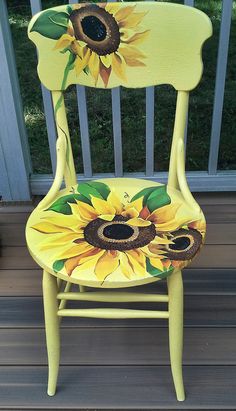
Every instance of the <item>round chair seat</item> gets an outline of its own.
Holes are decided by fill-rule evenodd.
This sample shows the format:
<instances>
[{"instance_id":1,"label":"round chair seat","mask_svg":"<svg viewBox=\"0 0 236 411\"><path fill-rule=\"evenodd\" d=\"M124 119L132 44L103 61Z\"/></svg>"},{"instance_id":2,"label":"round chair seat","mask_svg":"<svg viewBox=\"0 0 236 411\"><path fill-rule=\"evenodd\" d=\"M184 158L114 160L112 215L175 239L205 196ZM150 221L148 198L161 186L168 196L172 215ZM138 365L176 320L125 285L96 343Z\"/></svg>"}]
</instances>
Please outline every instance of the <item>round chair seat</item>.
<instances>
[{"instance_id":1,"label":"round chair seat","mask_svg":"<svg viewBox=\"0 0 236 411\"><path fill-rule=\"evenodd\" d=\"M197 253L203 242L205 234L205 219L202 211L193 210L184 200L181 192L165 185L146 180L122 178L113 178L93 181L77 185L60 191L54 201L44 209L36 208L29 218L26 229L26 237L29 250L35 261L44 269L63 280L87 286L113 288L135 286L159 280L167 277L176 269L181 269L187 265Z\"/></svg>"}]
</instances>

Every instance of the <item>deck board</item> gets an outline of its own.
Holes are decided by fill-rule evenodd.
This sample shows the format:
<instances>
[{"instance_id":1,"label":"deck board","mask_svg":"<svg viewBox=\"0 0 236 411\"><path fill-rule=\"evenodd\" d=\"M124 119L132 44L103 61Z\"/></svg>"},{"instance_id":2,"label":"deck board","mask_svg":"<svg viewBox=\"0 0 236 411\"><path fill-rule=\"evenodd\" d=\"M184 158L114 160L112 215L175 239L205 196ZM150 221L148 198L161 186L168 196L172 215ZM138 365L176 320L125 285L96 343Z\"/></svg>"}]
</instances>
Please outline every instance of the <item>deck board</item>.
<instances>
[{"instance_id":1,"label":"deck board","mask_svg":"<svg viewBox=\"0 0 236 411\"><path fill-rule=\"evenodd\" d=\"M195 195L205 214L208 224L206 242L200 254L184 272L185 307L184 358L184 374L187 397L185 403L178 403L175 398L169 364L167 320L103 320L76 318L63 319L61 332L62 338L62 352L58 391L54 398L49 398L46 393L47 368L41 286L42 272L30 256L25 243L24 228L28 217L33 208L31 204L0 207L0 238L1 242L0 269L0 410L34 411L39 410L122 410L175 410L236 410L236 228L236 193L201 193ZM161 281L156 283L134 288L128 291L141 291L162 293L166 291L166 281ZM128 308L137 308L164 309L166 305L133 303L122 305ZM82 303L82 307L89 307L92 303Z\"/></svg>"},{"instance_id":2,"label":"deck board","mask_svg":"<svg viewBox=\"0 0 236 411\"><path fill-rule=\"evenodd\" d=\"M184 366L184 374L187 397L185 403L178 403L175 398L169 366L111 366L107 367L91 366L62 366L60 371L57 395L53 398L46 396L46 385L47 371L46 367L15 367L2 367L0 370L1 407L13 409L32 408L55 408L60 410L71 409L94 409L98 410L113 409L116 403L118 409L133 409L138 410L151 409L162 410L166 408L175 409L199 409L200 404L209 409L218 410L224 407L228 409L235 409L236 373L236 366Z\"/></svg>"},{"instance_id":3,"label":"deck board","mask_svg":"<svg viewBox=\"0 0 236 411\"><path fill-rule=\"evenodd\" d=\"M150 326L145 328L141 327L129 328L125 327L115 328L108 327L92 328L85 327L77 328L72 327L62 328L61 333L61 365L98 365L102 366L119 365L169 365L168 338L168 329ZM185 329L184 336L184 348L183 365L236 365L236 328L225 328L222 333L220 328L194 328L190 327ZM20 366L31 365L47 365L44 329L29 328L31 329L2 329L0 333L0 365L16 365Z\"/></svg>"}]
</instances>

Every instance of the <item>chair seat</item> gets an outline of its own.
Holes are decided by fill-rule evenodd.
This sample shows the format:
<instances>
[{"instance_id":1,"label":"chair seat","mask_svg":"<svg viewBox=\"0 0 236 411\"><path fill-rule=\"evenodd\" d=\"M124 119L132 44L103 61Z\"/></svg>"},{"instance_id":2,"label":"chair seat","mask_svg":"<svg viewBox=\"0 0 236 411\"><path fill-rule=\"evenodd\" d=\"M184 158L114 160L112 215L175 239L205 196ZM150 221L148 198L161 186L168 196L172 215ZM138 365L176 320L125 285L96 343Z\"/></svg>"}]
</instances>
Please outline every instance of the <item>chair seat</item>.
<instances>
[{"instance_id":1,"label":"chair seat","mask_svg":"<svg viewBox=\"0 0 236 411\"><path fill-rule=\"evenodd\" d=\"M26 237L29 250L33 258L42 268L64 280L88 286L113 288L135 286L159 280L167 277L177 268L181 269L189 263L199 250L204 240L206 226L203 213L192 208L185 202L181 192L162 184L146 180L122 178L98 180L84 183L60 191L55 200L44 209L36 208L29 218L26 229Z\"/></svg>"}]
</instances>

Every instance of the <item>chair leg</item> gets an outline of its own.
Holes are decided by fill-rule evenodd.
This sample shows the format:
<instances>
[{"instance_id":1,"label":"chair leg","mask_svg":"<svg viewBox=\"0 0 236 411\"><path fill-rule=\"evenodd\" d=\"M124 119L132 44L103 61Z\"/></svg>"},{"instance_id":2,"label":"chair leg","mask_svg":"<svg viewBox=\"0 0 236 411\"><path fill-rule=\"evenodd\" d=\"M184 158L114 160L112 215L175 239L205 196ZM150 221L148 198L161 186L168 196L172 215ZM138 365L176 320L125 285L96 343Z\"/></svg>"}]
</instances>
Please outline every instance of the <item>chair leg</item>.
<instances>
[{"instance_id":1,"label":"chair leg","mask_svg":"<svg viewBox=\"0 0 236 411\"><path fill-rule=\"evenodd\" d=\"M58 307L57 295L58 291L57 280L54 276L45 271L43 273L43 293L44 309L45 321L46 339L48 359L48 390L47 392L49 396L53 396L56 390L57 380L59 368L60 350L60 341L59 318L57 315Z\"/></svg>"},{"instance_id":2,"label":"chair leg","mask_svg":"<svg viewBox=\"0 0 236 411\"><path fill-rule=\"evenodd\" d=\"M183 291L182 274L180 270L179 270L170 275L167 281L169 298L169 340L170 356L171 368L176 394L178 401L184 401L185 399L182 370L182 362L183 340Z\"/></svg>"}]
</instances>

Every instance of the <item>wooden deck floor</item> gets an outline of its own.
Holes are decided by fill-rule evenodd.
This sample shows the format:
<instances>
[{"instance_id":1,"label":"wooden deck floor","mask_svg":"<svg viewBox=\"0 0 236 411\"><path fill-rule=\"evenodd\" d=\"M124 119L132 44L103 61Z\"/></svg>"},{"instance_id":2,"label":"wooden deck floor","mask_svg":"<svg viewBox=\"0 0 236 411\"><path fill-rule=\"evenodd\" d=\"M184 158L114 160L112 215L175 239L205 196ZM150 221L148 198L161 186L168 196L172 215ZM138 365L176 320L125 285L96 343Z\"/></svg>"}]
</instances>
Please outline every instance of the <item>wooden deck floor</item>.
<instances>
[{"instance_id":1,"label":"wooden deck floor","mask_svg":"<svg viewBox=\"0 0 236 411\"><path fill-rule=\"evenodd\" d=\"M57 410L79 410L83 409L104 410L134 409L171 410L177 409L216 410L236 409L236 198L235 194L202 194L197 196L207 217L208 229L206 244L202 252L189 269L184 271L185 297L185 325L184 374L187 397L185 403L178 403L175 398L169 365L168 344L166 322L159 320L131 320L121 321L82 319L65 319L62 325L62 355L57 396L51 398L46 395L47 363L44 336L41 290L41 272L29 255L25 246L24 226L32 206L4 206L0 208L0 237L1 241L0 276L0 410ZM165 288L165 281L144 288L159 292ZM131 307L141 307L137 303Z\"/></svg>"}]
</instances>

